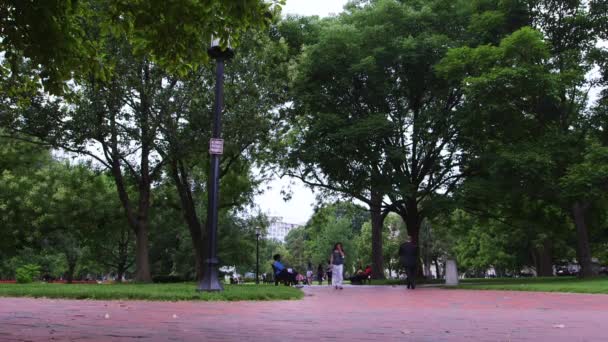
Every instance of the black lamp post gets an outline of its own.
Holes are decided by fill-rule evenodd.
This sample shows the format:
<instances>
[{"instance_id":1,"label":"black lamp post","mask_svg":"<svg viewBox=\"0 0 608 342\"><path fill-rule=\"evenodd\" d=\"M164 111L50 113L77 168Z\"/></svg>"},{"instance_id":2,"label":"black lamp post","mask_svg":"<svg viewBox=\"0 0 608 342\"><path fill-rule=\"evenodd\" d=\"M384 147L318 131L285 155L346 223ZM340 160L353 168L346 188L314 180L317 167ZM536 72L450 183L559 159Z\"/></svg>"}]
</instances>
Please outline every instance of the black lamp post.
<instances>
[{"instance_id":1,"label":"black lamp post","mask_svg":"<svg viewBox=\"0 0 608 342\"><path fill-rule=\"evenodd\" d=\"M213 122L212 137L210 141L211 168L210 170L208 211L207 220L209 229L208 234L208 258L206 262L203 278L200 282L197 289L199 291L222 291L223 287L219 281L218 276L217 241L218 209L219 195L219 171L220 157L223 152L223 141L221 138L221 114L223 107L223 90L224 62L234 56L234 52L229 45L224 49L221 47L219 39L214 39L208 51L209 56L216 60L215 106L213 116Z\"/></svg>"},{"instance_id":2,"label":"black lamp post","mask_svg":"<svg viewBox=\"0 0 608 342\"><path fill-rule=\"evenodd\" d=\"M258 226L255 231L256 237L256 284L259 284L259 239L261 234L261 230Z\"/></svg>"}]
</instances>

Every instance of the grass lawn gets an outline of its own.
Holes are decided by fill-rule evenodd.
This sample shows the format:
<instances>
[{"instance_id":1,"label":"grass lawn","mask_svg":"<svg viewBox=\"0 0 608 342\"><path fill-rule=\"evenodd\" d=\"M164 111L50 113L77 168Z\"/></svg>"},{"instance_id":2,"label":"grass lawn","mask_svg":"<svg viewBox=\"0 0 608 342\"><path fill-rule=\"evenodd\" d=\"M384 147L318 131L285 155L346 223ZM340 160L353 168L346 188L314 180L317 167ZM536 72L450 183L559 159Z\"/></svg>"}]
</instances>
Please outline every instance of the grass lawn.
<instances>
[{"instance_id":1,"label":"grass lawn","mask_svg":"<svg viewBox=\"0 0 608 342\"><path fill-rule=\"evenodd\" d=\"M533 291L548 292L592 293L595 294L608 294L608 277L601 277L590 279L579 279L571 277L552 277L550 278L506 278L484 279L468 279L462 280L459 286L454 288L464 289L485 290Z\"/></svg>"},{"instance_id":2,"label":"grass lawn","mask_svg":"<svg viewBox=\"0 0 608 342\"><path fill-rule=\"evenodd\" d=\"M223 292L209 293L197 292L195 283L145 284L59 284L34 283L30 284L0 284L0 297L20 297L82 299L107 300L145 300L168 301L194 300L209 301L269 300L280 300L299 299L303 297L303 291L292 287L268 285L249 286L237 285L225 285Z\"/></svg>"},{"instance_id":3,"label":"grass lawn","mask_svg":"<svg viewBox=\"0 0 608 342\"><path fill-rule=\"evenodd\" d=\"M604 276L598 278L582 280L574 277L518 278L479 278L461 279L458 287L445 287L452 289L495 290L524 291L557 292L583 293L604 294L608 294L608 277ZM390 279L372 280L371 285L404 285L406 280ZM443 279L438 280L434 279L428 280L419 279L418 285L431 284L436 284L440 285L445 283Z\"/></svg>"}]
</instances>

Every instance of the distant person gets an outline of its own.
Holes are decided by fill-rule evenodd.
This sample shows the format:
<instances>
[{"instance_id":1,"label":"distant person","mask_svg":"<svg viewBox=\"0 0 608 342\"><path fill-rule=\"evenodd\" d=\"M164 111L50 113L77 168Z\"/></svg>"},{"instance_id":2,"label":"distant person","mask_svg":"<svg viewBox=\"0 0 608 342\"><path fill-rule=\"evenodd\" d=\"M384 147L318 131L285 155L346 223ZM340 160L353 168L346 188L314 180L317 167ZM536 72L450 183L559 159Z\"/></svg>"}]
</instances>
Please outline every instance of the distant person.
<instances>
[{"instance_id":1,"label":"distant person","mask_svg":"<svg viewBox=\"0 0 608 342\"><path fill-rule=\"evenodd\" d=\"M328 286L330 286L332 282L333 267L331 263L331 260L328 260L327 270L326 272L327 276Z\"/></svg>"},{"instance_id":2,"label":"distant person","mask_svg":"<svg viewBox=\"0 0 608 342\"><path fill-rule=\"evenodd\" d=\"M297 273L290 269L292 271L288 271L288 269L284 266L280 260L281 258L280 254L277 254L273 256L274 261L273 264L275 271L275 275L276 279L286 279L290 282L294 284L297 284Z\"/></svg>"},{"instance_id":3,"label":"distant person","mask_svg":"<svg viewBox=\"0 0 608 342\"><path fill-rule=\"evenodd\" d=\"M405 242L400 245L399 252L399 257L401 265L405 268L406 273L407 277L407 289L415 289L416 285L417 259L418 261L418 249L416 245L410 240L412 240L410 236L408 236Z\"/></svg>"},{"instance_id":4,"label":"distant person","mask_svg":"<svg viewBox=\"0 0 608 342\"><path fill-rule=\"evenodd\" d=\"M321 285L322 285L323 277L325 272L322 264L319 264L317 270L317 276L318 284Z\"/></svg>"},{"instance_id":5,"label":"distant person","mask_svg":"<svg viewBox=\"0 0 608 342\"><path fill-rule=\"evenodd\" d=\"M332 284L335 289L343 289L342 283L343 279L343 274L344 268L343 270L345 255L342 245L339 241L335 245L330 257L330 259L332 266Z\"/></svg>"},{"instance_id":6,"label":"distant person","mask_svg":"<svg viewBox=\"0 0 608 342\"><path fill-rule=\"evenodd\" d=\"M313 272L312 265L309 261L307 270L306 275L307 286L308 285L312 285L313 277Z\"/></svg>"}]
</instances>

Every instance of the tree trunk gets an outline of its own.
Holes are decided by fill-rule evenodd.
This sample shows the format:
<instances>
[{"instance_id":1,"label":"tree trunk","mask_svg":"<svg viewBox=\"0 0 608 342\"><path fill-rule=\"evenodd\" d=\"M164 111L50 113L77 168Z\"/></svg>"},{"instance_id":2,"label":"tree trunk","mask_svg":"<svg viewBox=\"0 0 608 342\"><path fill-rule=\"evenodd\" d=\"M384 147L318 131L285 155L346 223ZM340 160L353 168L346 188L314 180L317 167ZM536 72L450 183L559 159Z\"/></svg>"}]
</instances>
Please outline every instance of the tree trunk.
<instances>
[{"instance_id":1,"label":"tree trunk","mask_svg":"<svg viewBox=\"0 0 608 342\"><path fill-rule=\"evenodd\" d=\"M195 262L196 281L201 281L203 277L203 273L205 260L203 232L201 223L198 218L195 205L190 187L189 188L188 174L185 168L177 161L173 160L171 163L171 175L176 186L177 192L178 192L183 215L188 227L193 247Z\"/></svg>"},{"instance_id":2,"label":"tree trunk","mask_svg":"<svg viewBox=\"0 0 608 342\"><path fill-rule=\"evenodd\" d=\"M138 228L136 232L136 268L135 281L140 282L151 282L151 277L149 261L149 242L148 235L147 222L138 222Z\"/></svg>"},{"instance_id":3,"label":"tree trunk","mask_svg":"<svg viewBox=\"0 0 608 342\"><path fill-rule=\"evenodd\" d=\"M440 279L442 278L439 263L437 258L434 258L433 260L436 270L436 279Z\"/></svg>"},{"instance_id":4,"label":"tree trunk","mask_svg":"<svg viewBox=\"0 0 608 342\"><path fill-rule=\"evenodd\" d=\"M372 277L375 279L385 279L383 253L382 236L384 217L382 213L382 194L372 191L370 205L372 233Z\"/></svg>"},{"instance_id":5,"label":"tree trunk","mask_svg":"<svg viewBox=\"0 0 608 342\"><path fill-rule=\"evenodd\" d=\"M205 249L203 248L205 240L201 236L199 241L196 237L191 235L194 249L195 265L195 275L198 282L202 281L204 273L204 267L206 258Z\"/></svg>"},{"instance_id":6,"label":"tree trunk","mask_svg":"<svg viewBox=\"0 0 608 342\"><path fill-rule=\"evenodd\" d=\"M68 261L68 268L66 274L66 280L67 284L72 284L73 282L73 278L76 266L76 262L74 261Z\"/></svg>"},{"instance_id":7,"label":"tree trunk","mask_svg":"<svg viewBox=\"0 0 608 342\"><path fill-rule=\"evenodd\" d=\"M419 242L420 236L420 231L421 221L419 216L419 212L416 201L412 200L408 200L408 203L406 207L406 211L407 215L404 217L402 216L406 224L408 234L411 238L411 242L417 246L420 246ZM420 248L418 248L418 253L420 253Z\"/></svg>"},{"instance_id":8,"label":"tree trunk","mask_svg":"<svg viewBox=\"0 0 608 342\"><path fill-rule=\"evenodd\" d=\"M417 250L418 254L418 270L417 272L418 276L424 276L423 264L419 261L421 260L420 255L421 251L420 246L420 229L422 220L421 219L416 199L407 199L406 204L405 211L406 215L401 215L406 224L407 231L410 237L411 237L411 241L414 245L418 246Z\"/></svg>"},{"instance_id":9,"label":"tree trunk","mask_svg":"<svg viewBox=\"0 0 608 342\"><path fill-rule=\"evenodd\" d=\"M595 274L593 274L590 245L588 235L588 228L586 222L586 215L589 207L588 203L575 202L572 207L572 216L576 227L577 237L577 258L581 268L579 276L584 278L591 277Z\"/></svg>"},{"instance_id":10,"label":"tree trunk","mask_svg":"<svg viewBox=\"0 0 608 342\"><path fill-rule=\"evenodd\" d=\"M118 244L117 248L118 252L115 262L116 271L117 275L117 281L122 283L122 280L129 267L131 267L133 263L133 259L130 259L131 255L129 248L131 237L130 231L124 229L121 233L121 239Z\"/></svg>"},{"instance_id":11,"label":"tree trunk","mask_svg":"<svg viewBox=\"0 0 608 342\"><path fill-rule=\"evenodd\" d=\"M117 158L112 165L112 172L121 204L125 212L129 225L133 230L136 236L136 271L135 280L138 282L151 282L148 249L149 249L148 242L148 215L150 200L150 184L145 177L139 185L139 207L136 216L126 188L120 165Z\"/></svg>"},{"instance_id":12,"label":"tree trunk","mask_svg":"<svg viewBox=\"0 0 608 342\"><path fill-rule=\"evenodd\" d=\"M553 276L552 247L552 242L548 240L543 241L543 245L536 248L534 252L535 256L537 276L542 277L549 277Z\"/></svg>"},{"instance_id":13,"label":"tree trunk","mask_svg":"<svg viewBox=\"0 0 608 342\"><path fill-rule=\"evenodd\" d=\"M123 265L119 265L117 268L117 273L116 282L121 283L125 272L125 267Z\"/></svg>"}]
</instances>

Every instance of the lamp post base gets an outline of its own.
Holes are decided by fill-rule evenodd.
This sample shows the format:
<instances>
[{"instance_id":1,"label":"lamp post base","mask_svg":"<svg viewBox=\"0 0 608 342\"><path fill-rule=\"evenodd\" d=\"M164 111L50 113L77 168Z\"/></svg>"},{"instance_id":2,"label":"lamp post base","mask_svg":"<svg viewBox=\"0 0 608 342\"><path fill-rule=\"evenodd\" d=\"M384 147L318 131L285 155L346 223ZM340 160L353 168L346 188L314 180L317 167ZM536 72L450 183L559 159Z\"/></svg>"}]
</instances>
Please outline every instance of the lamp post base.
<instances>
[{"instance_id":1,"label":"lamp post base","mask_svg":"<svg viewBox=\"0 0 608 342\"><path fill-rule=\"evenodd\" d=\"M223 287L218 277L217 262L216 260L207 260L207 268L202 280L198 283L197 291L210 292L223 291Z\"/></svg>"}]
</instances>

